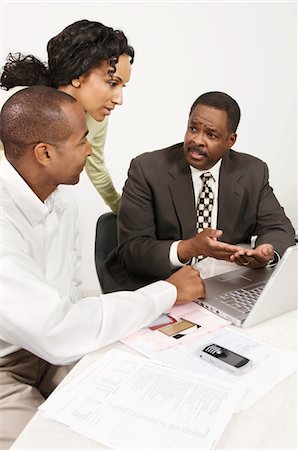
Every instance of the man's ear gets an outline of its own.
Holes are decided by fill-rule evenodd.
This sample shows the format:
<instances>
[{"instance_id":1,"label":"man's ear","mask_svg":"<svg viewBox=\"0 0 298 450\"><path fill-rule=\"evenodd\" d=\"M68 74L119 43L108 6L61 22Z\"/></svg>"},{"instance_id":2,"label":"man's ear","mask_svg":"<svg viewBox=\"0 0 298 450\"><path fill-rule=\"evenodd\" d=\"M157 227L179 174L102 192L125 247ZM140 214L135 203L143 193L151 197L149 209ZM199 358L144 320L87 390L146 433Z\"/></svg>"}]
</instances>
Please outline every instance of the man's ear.
<instances>
[{"instance_id":1,"label":"man's ear","mask_svg":"<svg viewBox=\"0 0 298 450\"><path fill-rule=\"evenodd\" d=\"M228 148L232 148L235 143L237 138L237 134L235 133L231 133L228 138L228 143L229 141Z\"/></svg>"},{"instance_id":2,"label":"man's ear","mask_svg":"<svg viewBox=\"0 0 298 450\"><path fill-rule=\"evenodd\" d=\"M51 162L53 147L50 145L46 143L39 143L34 147L33 151L37 162L45 167L49 165Z\"/></svg>"}]
</instances>

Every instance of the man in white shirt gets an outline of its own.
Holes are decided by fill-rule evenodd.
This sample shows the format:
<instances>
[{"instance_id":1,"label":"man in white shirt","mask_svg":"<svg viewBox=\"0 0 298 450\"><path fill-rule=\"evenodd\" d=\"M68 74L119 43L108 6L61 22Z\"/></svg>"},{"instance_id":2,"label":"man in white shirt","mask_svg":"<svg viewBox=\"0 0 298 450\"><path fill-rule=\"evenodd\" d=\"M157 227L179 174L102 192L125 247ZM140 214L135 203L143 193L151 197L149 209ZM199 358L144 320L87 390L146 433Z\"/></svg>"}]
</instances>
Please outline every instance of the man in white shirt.
<instances>
[{"instance_id":1,"label":"man in white shirt","mask_svg":"<svg viewBox=\"0 0 298 450\"><path fill-rule=\"evenodd\" d=\"M171 273L184 265L199 261L203 257L208 256L255 268L263 267L276 262L288 246L296 245L294 230L269 185L268 166L258 158L232 150L237 138L236 130L240 119L240 109L236 101L223 92L208 92L200 96L191 107L187 128L183 142L161 150L144 153L132 161L123 193L118 218L119 247L113 251L104 264L100 277L104 293L124 289L135 289L155 280L168 277ZM253 236L257 236L254 247L245 249L238 247L238 243L249 245Z\"/></svg>"},{"instance_id":2,"label":"man in white shirt","mask_svg":"<svg viewBox=\"0 0 298 450\"><path fill-rule=\"evenodd\" d=\"M81 298L78 272L80 261L76 205L68 186L77 183L91 149L86 139L88 131L84 111L74 98L58 90L43 86L34 86L17 92L3 106L0 117L0 135L6 152L0 163L1 197L1 258L0 262L1 280L0 349L0 449L8 448L45 398L52 391L74 363L87 353L126 336L149 323L176 303L184 303L205 295L203 283L198 272L190 268L178 272L164 281L160 281L133 292L122 292L94 297Z\"/></svg>"}]
</instances>

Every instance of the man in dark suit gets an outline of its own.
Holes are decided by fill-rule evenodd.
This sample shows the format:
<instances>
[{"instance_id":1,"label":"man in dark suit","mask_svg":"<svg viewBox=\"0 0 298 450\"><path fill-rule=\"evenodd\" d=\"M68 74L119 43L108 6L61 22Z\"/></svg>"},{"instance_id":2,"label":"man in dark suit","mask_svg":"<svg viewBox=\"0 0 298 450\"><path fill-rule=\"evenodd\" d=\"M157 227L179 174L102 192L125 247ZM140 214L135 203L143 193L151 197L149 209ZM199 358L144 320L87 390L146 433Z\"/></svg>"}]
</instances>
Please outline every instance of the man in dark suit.
<instances>
[{"instance_id":1,"label":"man in dark suit","mask_svg":"<svg viewBox=\"0 0 298 450\"><path fill-rule=\"evenodd\" d=\"M179 267L206 256L233 261L238 264L258 268L277 262L288 246L295 245L294 230L269 185L267 165L258 158L231 150L237 138L236 130L240 119L240 109L236 101L223 92L209 92L200 96L192 106L184 141L168 148L140 155L132 161L122 196L118 220L118 231L119 245L108 257L99 276L105 292L123 289L134 289L158 279L166 278ZM200 213L197 203L204 186L201 176L207 173L211 201L204 198L201 202L208 208L204 225L198 225ZM255 248L244 249L233 244L251 242L252 236L256 236Z\"/></svg>"}]
</instances>

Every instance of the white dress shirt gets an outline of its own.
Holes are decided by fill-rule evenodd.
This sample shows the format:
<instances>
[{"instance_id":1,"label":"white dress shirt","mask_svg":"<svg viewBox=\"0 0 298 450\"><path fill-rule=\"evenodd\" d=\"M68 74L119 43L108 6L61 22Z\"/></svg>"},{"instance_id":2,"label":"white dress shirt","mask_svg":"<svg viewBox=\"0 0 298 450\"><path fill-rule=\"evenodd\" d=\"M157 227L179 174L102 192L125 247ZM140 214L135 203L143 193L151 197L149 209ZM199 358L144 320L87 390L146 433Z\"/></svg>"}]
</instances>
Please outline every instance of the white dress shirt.
<instances>
[{"instance_id":1,"label":"white dress shirt","mask_svg":"<svg viewBox=\"0 0 298 450\"><path fill-rule=\"evenodd\" d=\"M203 182L201 178L200 178L202 174L207 172L211 173L212 177L210 180L210 186L212 189L214 196L214 201L211 216L211 228L216 229L217 227L218 196L219 177L219 173L222 159L220 159L211 169L207 170L200 170L190 166L191 173L194 190L194 197L195 209L197 206L198 198L203 186ZM176 241L172 243L170 248L169 257L172 269L178 268L186 265L180 261L178 257L177 247L180 241Z\"/></svg>"},{"instance_id":2,"label":"white dress shirt","mask_svg":"<svg viewBox=\"0 0 298 450\"><path fill-rule=\"evenodd\" d=\"M171 284L164 281L157 282L133 292L119 292L98 296L82 298L78 273L80 262L80 254L78 238L77 208L69 186L59 186L43 204L4 156L0 163L1 202L0 249L1 298L0 311L0 356L4 356L17 350L23 348L53 364L68 364L77 360L87 353L126 336L149 323L172 306L176 298L176 288Z\"/></svg>"}]
</instances>

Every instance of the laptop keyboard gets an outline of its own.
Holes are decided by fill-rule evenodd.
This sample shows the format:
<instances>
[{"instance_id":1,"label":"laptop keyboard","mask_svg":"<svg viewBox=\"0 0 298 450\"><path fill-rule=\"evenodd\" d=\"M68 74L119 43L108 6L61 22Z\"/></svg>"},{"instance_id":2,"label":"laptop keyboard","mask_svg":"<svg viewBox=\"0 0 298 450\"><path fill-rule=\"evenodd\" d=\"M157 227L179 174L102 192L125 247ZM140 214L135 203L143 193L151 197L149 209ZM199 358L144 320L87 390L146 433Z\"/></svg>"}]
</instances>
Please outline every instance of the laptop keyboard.
<instances>
[{"instance_id":1,"label":"laptop keyboard","mask_svg":"<svg viewBox=\"0 0 298 450\"><path fill-rule=\"evenodd\" d=\"M246 288L234 290L216 297L216 300L218 300L242 313L247 314L252 308L259 297L266 283L267 282L261 282Z\"/></svg>"}]
</instances>

